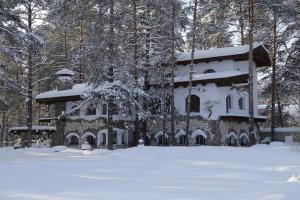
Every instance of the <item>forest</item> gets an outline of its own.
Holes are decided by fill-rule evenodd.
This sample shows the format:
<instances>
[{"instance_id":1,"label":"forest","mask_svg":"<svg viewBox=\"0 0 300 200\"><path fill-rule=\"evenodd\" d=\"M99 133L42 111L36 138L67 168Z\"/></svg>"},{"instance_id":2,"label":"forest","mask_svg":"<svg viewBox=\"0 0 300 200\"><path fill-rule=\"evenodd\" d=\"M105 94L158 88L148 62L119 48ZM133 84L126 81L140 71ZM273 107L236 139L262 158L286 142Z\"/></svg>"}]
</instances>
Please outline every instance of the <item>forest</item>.
<instances>
[{"instance_id":1,"label":"forest","mask_svg":"<svg viewBox=\"0 0 300 200\"><path fill-rule=\"evenodd\" d=\"M26 125L30 127L39 123L38 120L45 110L35 102L35 96L39 93L57 88L56 71L65 68L75 71L75 83L88 83L93 86L86 96L87 100L94 101L103 96L109 103L114 98L122 99L125 111L127 105L133 102L140 111L140 116L147 118L147 111L138 98L151 98L147 91L147 87L149 74L160 72L159 78L162 83L173 85L174 77L166 80L165 73L174 71L176 64L176 53L192 51L192 59L194 50L203 50L263 42L268 49L271 59L271 65L259 69L259 100L261 104L271 105L272 111L271 127L284 127L282 109L284 105L297 105L298 113L300 106L300 0L294 0L0 0L0 96L7 108L6 112L1 111L2 127L2 133L6 133L9 127Z\"/></svg>"}]
</instances>

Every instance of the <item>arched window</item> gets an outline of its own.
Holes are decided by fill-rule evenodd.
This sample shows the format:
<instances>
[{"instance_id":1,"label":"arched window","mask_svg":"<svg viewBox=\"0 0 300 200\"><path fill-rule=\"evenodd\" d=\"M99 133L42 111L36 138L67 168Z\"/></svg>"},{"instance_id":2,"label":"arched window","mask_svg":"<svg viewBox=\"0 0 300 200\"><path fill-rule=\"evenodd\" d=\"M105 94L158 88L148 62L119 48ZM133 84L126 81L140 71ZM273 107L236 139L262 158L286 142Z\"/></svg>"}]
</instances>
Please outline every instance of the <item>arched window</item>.
<instances>
[{"instance_id":1,"label":"arched window","mask_svg":"<svg viewBox=\"0 0 300 200\"><path fill-rule=\"evenodd\" d=\"M113 137L113 144L117 144L117 135L118 135L117 131L112 131L114 132Z\"/></svg>"},{"instance_id":2,"label":"arched window","mask_svg":"<svg viewBox=\"0 0 300 200\"><path fill-rule=\"evenodd\" d=\"M237 140L235 136L233 135L232 135L228 137L228 146L236 146L237 144Z\"/></svg>"},{"instance_id":3,"label":"arched window","mask_svg":"<svg viewBox=\"0 0 300 200\"><path fill-rule=\"evenodd\" d=\"M166 107L165 108L167 113L170 113L171 111L171 102L172 98L170 94L168 94L167 96L166 94L165 105Z\"/></svg>"},{"instance_id":4,"label":"arched window","mask_svg":"<svg viewBox=\"0 0 300 200\"><path fill-rule=\"evenodd\" d=\"M205 145L206 143L205 137L201 135L197 135L195 139L196 139L196 144L199 145Z\"/></svg>"},{"instance_id":5,"label":"arched window","mask_svg":"<svg viewBox=\"0 0 300 200\"><path fill-rule=\"evenodd\" d=\"M191 95L190 110L190 112L200 112L200 98L196 95ZM187 97L186 100L186 111L188 111L188 98L190 97Z\"/></svg>"},{"instance_id":6,"label":"arched window","mask_svg":"<svg viewBox=\"0 0 300 200\"><path fill-rule=\"evenodd\" d=\"M187 144L186 143L186 135L180 135L179 137L178 144L183 145Z\"/></svg>"},{"instance_id":7,"label":"arched window","mask_svg":"<svg viewBox=\"0 0 300 200\"><path fill-rule=\"evenodd\" d=\"M106 134L104 132L102 135L102 140L101 145L106 145Z\"/></svg>"},{"instance_id":8,"label":"arched window","mask_svg":"<svg viewBox=\"0 0 300 200\"><path fill-rule=\"evenodd\" d=\"M209 73L215 73L216 71L212 69L208 69L203 72L204 74Z\"/></svg>"},{"instance_id":9,"label":"arched window","mask_svg":"<svg viewBox=\"0 0 300 200\"><path fill-rule=\"evenodd\" d=\"M69 144L72 145L78 145L79 144L79 140L78 137L77 137L73 135L72 137L71 135L70 142Z\"/></svg>"},{"instance_id":10,"label":"arched window","mask_svg":"<svg viewBox=\"0 0 300 200\"><path fill-rule=\"evenodd\" d=\"M126 144L125 139L125 134L122 134L121 139L122 144Z\"/></svg>"},{"instance_id":11,"label":"arched window","mask_svg":"<svg viewBox=\"0 0 300 200\"><path fill-rule=\"evenodd\" d=\"M96 115L96 110L95 106L91 105L88 105L85 110L85 114L88 115Z\"/></svg>"},{"instance_id":12,"label":"arched window","mask_svg":"<svg viewBox=\"0 0 300 200\"><path fill-rule=\"evenodd\" d=\"M240 145L243 146L248 146L248 138L246 136L242 136L240 139Z\"/></svg>"},{"instance_id":13,"label":"arched window","mask_svg":"<svg viewBox=\"0 0 300 200\"><path fill-rule=\"evenodd\" d=\"M232 110L232 99L230 95L229 94L226 98L226 111L228 114L231 108Z\"/></svg>"},{"instance_id":14,"label":"arched window","mask_svg":"<svg viewBox=\"0 0 300 200\"><path fill-rule=\"evenodd\" d=\"M75 108L79 107L75 104L71 106L71 111L70 109L71 113L71 116L79 116L80 114L80 109L79 108L77 109Z\"/></svg>"},{"instance_id":15,"label":"arched window","mask_svg":"<svg viewBox=\"0 0 300 200\"><path fill-rule=\"evenodd\" d=\"M89 134L86 138L86 140L91 146L95 146L96 145L96 141L94 137L90 135Z\"/></svg>"},{"instance_id":16,"label":"arched window","mask_svg":"<svg viewBox=\"0 0 300 200\"><path fill-rule=\"evenodd\" d=\"M240 110L244 110L245 108L245 101L243 97L240 97L238 101L239 108Z\"/></svg>"},{"instance_id":17,"label":"arched window","mask_svg":"<svg viewBox=\"0 0 300 200\"><path fill-rule=\"evenodd\" d=\"M102 107L102 115L107 115L107 104L103 104Z\"/></svg>"}]
</instances>

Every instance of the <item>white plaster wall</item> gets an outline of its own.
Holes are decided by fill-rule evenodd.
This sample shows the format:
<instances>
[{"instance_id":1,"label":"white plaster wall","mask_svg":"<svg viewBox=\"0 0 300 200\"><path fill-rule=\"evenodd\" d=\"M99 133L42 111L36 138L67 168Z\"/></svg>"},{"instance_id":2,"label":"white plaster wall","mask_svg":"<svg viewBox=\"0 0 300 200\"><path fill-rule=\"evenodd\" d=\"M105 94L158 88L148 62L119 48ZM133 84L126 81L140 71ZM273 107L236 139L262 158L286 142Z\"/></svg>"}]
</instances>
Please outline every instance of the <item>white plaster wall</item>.
<instances>
[{"instance_id":1,"label":"white plaster wall","mask_svg":"<svg viewBox=\"0 0 300 200\"><path fill-rule=\"evenodd\" d=\"M194 65L194 67L193 71L196 73L202 73L206 70L208 69L212 69L216 71L216 72L220 72L236 70L236 68L233 60L225 60L221 61L215 61L206 63L199 63ZM182 65L178 65L175 74L177 76L181 76L188 75L189 73L189 67L188 65L184 66Z\"/></svg>"},{"instance_id":2,"label":"white plaster wall","mask_svg":"<svg viewBox=\"0 0 300 200\"><path fill-rule=\"evenodd\" d=\"M213 113L210 119L217 119L221 115L226 114L226 98L229 93L232 97L232 103L233 108L229 112L229 114L244 115L248 115L249 111L248 95L247 91L241 92L234 90L230 90L230 87L218 87L212 83L205 86L200 84L193 89L192 94L198 95L200 98L200 113L190 113L193 115L200 115L206 118L209 114L205 109L205 102L210 101L215 101L219 103L213 108ZM237 70L238 71L243 71L248 72L248 61L240 61L226 60L221 62L217 61L206 63L201 63L194 65L194 69L195 73L202 73L208 69L213 69L217 72ZM186 88L180 87L175 89L175 103L176 111L180 114L186 114L185 107L185 100L188 94L188 89ZM253 92L254 96L254 115L257 115L258 111L257 110L258 93L257 84L257 70L255 64L254 69L254 88ZM189 71L189 66L177 66L176 76L181 76L188 75ZM241 110L239 108L238 101L240 97L244 97L245 103L244 101L245 109Z\"/></svg>"}]
</instances>

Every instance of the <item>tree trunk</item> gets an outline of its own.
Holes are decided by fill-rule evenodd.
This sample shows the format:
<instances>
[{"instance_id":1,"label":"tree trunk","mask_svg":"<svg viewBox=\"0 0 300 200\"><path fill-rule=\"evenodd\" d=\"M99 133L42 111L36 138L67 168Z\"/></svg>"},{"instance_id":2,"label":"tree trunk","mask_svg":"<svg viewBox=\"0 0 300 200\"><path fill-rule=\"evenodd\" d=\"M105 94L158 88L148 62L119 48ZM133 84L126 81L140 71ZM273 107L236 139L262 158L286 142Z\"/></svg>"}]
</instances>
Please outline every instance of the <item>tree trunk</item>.
<instances>
[{"instance_id":1,"label":"tree trunk","mask_svg":"<svg viewBox=\"0 0 300 200\"><path fill-rule=\"evenodd\" d=\"M3 146L4 133L5 127L5 114L7 113L3 112L2 117L2 123L1 130L0 145L1 149Z\"/></svg>"},{"instance_id":2,"label":"tree trunk","mask_svg":"<svg viewBox=\"0 0 300 200\"><path fill-rule=\"evenodd\" d=\"M82 83L84 82L84 75L83 71L84 72L82 60L83 58L82 59L83 55L83 29L82 20L80 23L80 64L79 62L80 67L79 72L80 70L79 75L79 82Z\"/></svg>"},{"instance_id":3,"label":"tree trunk","mask_svg":"<svg viewBox=\"0 0 300 200\"><path fill-rule=\"evenodd\" d=\"M108 74L108 80L111 84L114 80L114 72L113 65L114 45L114 0L110 0L110 27L109 31L110 35L109 42L109 54L110 64ZM114 100L112 96L109 96L108 99L108 113L107 117L108 137L108 149L113 150L113 137L115 137L113 129L113 100Z\"/></svg>"},{"instance_id":4,"label":"tree trunk","mask_svg":"<svg viewBox=\"0 0 300 200\"><path fill-rule=\"evenodd\" d=\"M137 4L136 0L132 0L133 12L133 39L134 43L133 48L133 61L134 66L133 73L135 84L138 85L138 71L137 67L138 63L138 46L137 21ZM135 107L135 119L134 126L135 124L135 129L133 137L133 146L136 146L137 144L138 139L142 137L139 134L139 118L138 113L139 109L137 105ZM136 99L137 101L139 100L137 99ZM144 140L146 139L144 138L143 138Z\"/></svg>"},{"instance_id":5,"label":"tree trunk","mask_svg":"<svg viewBox=\"0 0 300 200\"><path fill-rule=\"evenodd\" d=\"M281 102L279 96L280 92L279 88L279 84L277 81L276 92L276 99L278 107L278 116L279 114L278 118L279 116L278 122L280 125L280 127L284 127L284 123L282 111L282 107Z\"/></svg>"},{"instance_id":6,"label":"tree trunk","mask_svg":"<svg viewBox=\"0 0 300 200\"><path fill-rule=\"evenodd\" d=\"M196 30L197 12L198 1L196 0L195 0L194 5L193 13L193 17L192 38L192 44L191 59L189 76L188 95L188 99L186 107L187 116L186 117L186 145L189 145L190 127L190 117L191 99L192 87L193 71L194 61L195 45L196 33L195 35Z\"/></svg>"},{"instance_id":7,"label":"tree trunk","mask_svg":"<svg viewBox=\"0 0 300 200\"><path fill-rule=\"evenodd\" d=\"M27 68L28 68L27 87L27 125L28 129L27 138L27 147L29 147L31 146L31 142L33 115L33 111L32 107L33 103L32 90L33 90L32 83L32 74L33 68L32 70L33 65L32 60L32 56L33 52L32 51L33 49L32 44L29 44L28 49ZM27 10L28 12L27 18L28 16L28 34L31 34L32 30L32 8L30 3L29 2Z\"/></svg>"},{"instance_id":8,"label":"tree trunk","mask_svg":"<svg viewBox=\"0 0 300 200\"><path fill-rule=\"evenodd\" d=\"M272 92L272 97L271 102L272 100L271 120L271 140L274 141L274 133L276 125L276 114L275 110L276 110L275 106L276 100L276 64L277 46L277 22L275 14L274 17L273 28L272 53Z\"/></svg>"},{"instance_id":9,"label":"tree trunk","mask_svg":"<svg viewBox=\"0 0 300 200\"><path fill-rule=\"evenodd\" d=\"M244 33L244 21L243 8L242 1L240 1L239 4L239 21L240 31L240 35L241 45L244 45L245 44Z\"/></svg>"},{"instance_id":10,"label":"tree trunk","mask_svg":"<svg viewBox=\"0 0 300 200\"><path fill-rule=\"evenodd\" d=\"M175 28L176 18L175 20L176 13L176 9L175 0L173 0L172 3L172 33L171 37L172 47L172 61L171 66L172 64L171 73L171 86L170 84L171 90L171 128L170 143L171 145L175 145L175 103L174 99L175 95L174 81L175 77L176 56L175 41Z\"/></svg>"},{"instance_id":11,"label":"tree trunk","mask_svg":"<svg viewBox=\"0 0 300 200\"><path fill-rule=\"evenodd\" d=\"M249 101L249 116L250 114L249 121L249 132L251 141L250 142L251 144L255 144L256 142L254 126L254 115L253 96L253 64L254 66L253 57L253 38L254 18L254 4L253 0L248 0L249 12L249 64L248 68L249 70L249 85L248 89Z\"/></svg>"}]
</instances>

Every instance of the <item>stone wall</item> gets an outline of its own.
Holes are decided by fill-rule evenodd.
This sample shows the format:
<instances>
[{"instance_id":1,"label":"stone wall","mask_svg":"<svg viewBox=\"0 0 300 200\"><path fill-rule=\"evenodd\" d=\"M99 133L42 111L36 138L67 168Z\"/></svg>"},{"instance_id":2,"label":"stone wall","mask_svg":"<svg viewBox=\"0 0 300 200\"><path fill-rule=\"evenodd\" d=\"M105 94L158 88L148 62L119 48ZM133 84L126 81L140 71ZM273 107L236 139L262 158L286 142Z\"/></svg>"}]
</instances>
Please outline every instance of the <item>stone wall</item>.
<instances>
[{"instance_id":1,"label":"stone wall","mask_svg":"<svg viewBox=\"0 0 300 200\"><path fill-rule=\"evenodd\" d=\"M227 139L227 135L231 132L234 132L237 136L237 144L241 143L239 141L240 136L242 133L246 133L249 137L249 124L248 122L230 121L224 120L220 120L219 123L219 132L220 132L222 137L221 138L221 143L225 145L229 144L228 143Z\"/></svg>"}]
</instances>

